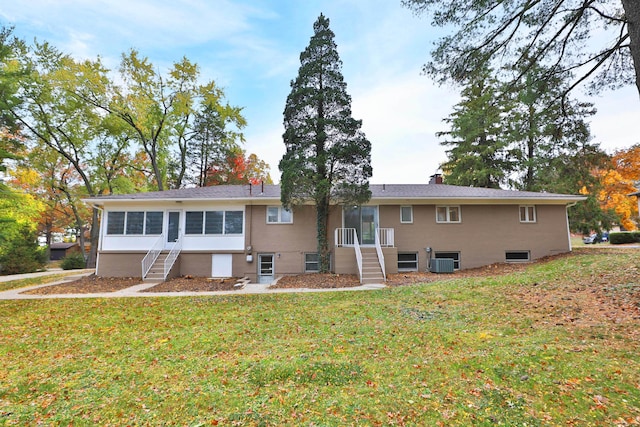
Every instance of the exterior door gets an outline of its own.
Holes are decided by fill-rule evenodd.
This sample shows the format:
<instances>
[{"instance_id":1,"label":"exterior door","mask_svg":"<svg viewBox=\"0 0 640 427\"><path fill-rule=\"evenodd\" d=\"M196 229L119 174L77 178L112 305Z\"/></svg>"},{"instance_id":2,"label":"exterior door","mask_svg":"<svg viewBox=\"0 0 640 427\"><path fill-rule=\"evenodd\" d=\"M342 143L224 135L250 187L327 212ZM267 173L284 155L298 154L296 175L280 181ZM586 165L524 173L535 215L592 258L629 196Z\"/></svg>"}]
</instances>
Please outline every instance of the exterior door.
<instances>
[{"instance_id":1,"label":"exterior door","mask_svg":"<svg viewBox=\"0 0 640 427\"><path fill-rule=\"evenodd\" d=\"M258 254L258 282L262 284L271 283L274 279L274 254Z\"/></svg>"},{"instance_id":2,"label":"exterior door","mask_svg":"<svg viewBox=\"0 0 640 427\"><path fill-rule=\"evenodd\" d=\"M378 206L361 206L359 207L344 207L344 228L355 228L360 245L375 245L375 235L378 224Z\"/></svg>"},{"instance_id":3,"label":"exterior door","mask_svg":"<svg viewBox=\"0 0 640 427\"><path fill-rule=\"evenodd\" d=\"M180 211L169 211L168 214L167 237L166 246L169 247L178 240L180 229Z\"/></svg>"},{"instance_id":4,"label":"exterior door","mask_svg":"<svg viewBox=\"0 0 640 427\"><path fill-rule=\"evenodd\" d=\"M212 254L212 270L211 277L216 278L227 278L233 276L232 271L233 271L232 264L232 254Z\"/></svg>"}]
</instances>

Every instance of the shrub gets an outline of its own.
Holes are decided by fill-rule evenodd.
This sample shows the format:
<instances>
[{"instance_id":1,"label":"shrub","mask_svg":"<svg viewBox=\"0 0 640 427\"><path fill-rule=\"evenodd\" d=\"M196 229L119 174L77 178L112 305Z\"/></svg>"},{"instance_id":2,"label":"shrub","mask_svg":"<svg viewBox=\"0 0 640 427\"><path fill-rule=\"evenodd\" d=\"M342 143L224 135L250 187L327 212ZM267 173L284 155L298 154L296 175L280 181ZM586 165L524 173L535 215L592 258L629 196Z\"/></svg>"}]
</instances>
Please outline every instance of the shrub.
<instances>
[{"instance_id":1,"label":"shrub","mask_svg":"<svg viewBox=\"0 0 640 427\"><path fill-rule=\"evenodd\" d=\"M609 240L611 244L618 244L631 243L640 242L640 232L636 231L634 232L614 232L609 234Z\"/></svg>"},{"instance_id":2,"label":"shrub","mask_svg":"<svg viewBox=\"0 0 640 427\"><path fill-rule=\"evenodd\" d=\"M86 263L83 253L74 253L67 256L61 260L61 267L63 270L80 269L85 269Z\"/></svg>"},{"instance_id":3,"label":"shrub","mask_svg":"<svg viewBox=\"0 0 640 427\"><path fill-rule=\"evenodd\" d=\"M25 227L20 230L18 234L5 243L0 254L0 273L10 275L34 272L42 269L45 265L47 257L46 250L38 245L36 233Z\"/></svg>"}]
</instances>

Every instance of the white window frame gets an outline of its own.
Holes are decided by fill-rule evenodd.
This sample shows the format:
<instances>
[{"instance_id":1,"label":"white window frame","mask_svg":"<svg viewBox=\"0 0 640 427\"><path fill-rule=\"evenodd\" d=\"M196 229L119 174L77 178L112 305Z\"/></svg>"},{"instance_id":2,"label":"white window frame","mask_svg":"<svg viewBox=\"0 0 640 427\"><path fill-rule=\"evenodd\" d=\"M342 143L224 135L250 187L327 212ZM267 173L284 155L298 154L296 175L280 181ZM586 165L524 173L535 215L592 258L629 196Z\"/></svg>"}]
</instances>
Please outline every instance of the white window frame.
<instances>
[{"instance_id":1,"label":"white window frame","mask_svg":"<svg viewBox=\"0 0 640 427\"><path fill-rule=\"evenodd\" d=\"M304 272L307 273L315 273L319 272L319 255L317 252L313 253L314 252L310 252L308 253L304 253ZM317 267L314 270L307 267L311 264L316 264ZM316 256L316 260L314 261L307 258L310 255L314 255Z\"/></svg>"},{"instance_id":2,"label":"white window frame","mask_svg":"<svg viewBox=\"0 0 640 427\"><path fill-rule=\"evenodd\" d=\"M418 252L398 252L398 271L401 272L419 271L419 256ZM415 261L414 261L400 260L401 255L414 255L415 257ZM411 267L409 268L405 267L406 265L410 263L414 263L415 262L415 267ZM402 267L400 266L403 265Z\"/></svg>"},{"instance_id":3,"label":"white window frame","mask_svg":"<svg viewBox=\"0 0 640 427\"><path fill-rule=\"evenodd\" d=\"M244 232L244 211L240 210L219 210L197 211L187 211L185 214L185 218L188 213L202 213L202 220L200 224L200 230L197 232L191 232L187 233L187 218L185 221L185 235L192 236L241 236ZM208 212L222 212L223 215L222 220L222 233L205 233L206 229L206 218ZM241 232L237 233L230 233L228 230L227 221L227 217L228 213L238 213L242 213L242 228Z\"/></svg>"},{"instance_id":4,"label":"white window frame","mask_svg":"<svg viewBox=\"0 0 640 427\"><path fill-rule=\"evenodd\" d=\"M413 206L409 205L404 205L406 206L400 206L400 223L405 224L409 224L413 223ZM403 217L403 210L406 210L404 209L408 209L409 216L409 220L405 220Z\"/></svg>"},{"instance_id":5,"label":"white window frame","mask_svg":"<svg viewBox=\"0 0 640 427\"><path fill-rule=\"evenodd\" d=\"M266 224L293 224L293 211L288 210L281 206L267 206L266 211ZM277 221L270 221L270 215L269 210L277 209ZM288 213L289 217L288 221L283 219L283 213Z\"/></svg>"},{"instance_id":6,"label":"white window frame","mask_svg":"<svg viewBox=\"0 0 640 427\"><path fill-rule=\"evenodd\" d=\"M461 223L462 219L461 218L461 207L458 205L437 205L436 208L436 223ZM438 213L438 209L446 209L446 216L445 220L440 220ZM451 220L451 213L453 210L457 210L457 220Z\"/></svg>"},{"instance_id":7,"label":"white window frame","mask_svg":"<svg viewBox=\"0 0 640 427\"><path fill-rule=\"evenodd\" d=\"M519 219L521 223L537 223L537 214L535 205L520 205L519 208Z\"/></svg>"},{"instance_id":8,"label":"white window frame","mask_svg":"<svg viewBox=\"0 0 640 427\"><path fill-rule=\"evenodd\" d=\"M164 222L164 211L134 211L107 211L107 221L106 234L110 236L159 236L163 232L155 233L149 233L147 225L147 219L148 213L153 212L160 212L162 215L162 219ZM110 216L113 214L122 214L124 220L121 228L118 233L109 233L109 225L111 220ZM130 224L130 214L138 214L142 213L142 220L141 218L142 231L139 233L133 233L129 232Z\"/></svg>"}]
</instances>

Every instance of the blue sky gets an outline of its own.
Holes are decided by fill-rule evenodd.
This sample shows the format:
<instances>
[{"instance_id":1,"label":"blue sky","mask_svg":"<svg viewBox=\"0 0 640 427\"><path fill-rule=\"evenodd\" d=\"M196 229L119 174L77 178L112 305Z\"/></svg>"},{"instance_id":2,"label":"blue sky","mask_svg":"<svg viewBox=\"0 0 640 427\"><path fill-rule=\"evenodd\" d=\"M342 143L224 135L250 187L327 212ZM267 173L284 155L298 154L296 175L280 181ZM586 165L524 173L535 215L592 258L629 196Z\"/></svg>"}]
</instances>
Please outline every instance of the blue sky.
<instances>
[{"instance_id":1,"label":"blue sky","mask_svg":"<svg viewBox=\"0 0 640 427\"><path fill-rule=\"evenodd\" d=\"M330 20L343 66L343 73L352 102L353 118L363 120L363 130L372 144L373 183L425 183L446 158L444 148L439 145L435 132L446 130L442 120L449 115L458 99L457 89L437 86L419 72L440 30L431 28L427 19L414 16L400 5L400 0L129 0L12 0L0 4L0 25L15 25L15 34L29 42L35 38L49 42L61 50L80 59L100 56L108 67L116 70L122 53L134 48L147 57L163 72L184 56L198 64L204 81L213 80L224 88L229 104L243 107L243 113L248 122L245 148L270 164L272 177L279 181L278 163L284 152L282 116L290 81L298 74L300 52L306 47L313 32L312 25L322 11ZM598 112L590 123L594 140L609 152L640 143L636 125L640 117L640 97L632 86L591 99L577 92L575 96L595 103Z\"/></svg>"}]
</instances>

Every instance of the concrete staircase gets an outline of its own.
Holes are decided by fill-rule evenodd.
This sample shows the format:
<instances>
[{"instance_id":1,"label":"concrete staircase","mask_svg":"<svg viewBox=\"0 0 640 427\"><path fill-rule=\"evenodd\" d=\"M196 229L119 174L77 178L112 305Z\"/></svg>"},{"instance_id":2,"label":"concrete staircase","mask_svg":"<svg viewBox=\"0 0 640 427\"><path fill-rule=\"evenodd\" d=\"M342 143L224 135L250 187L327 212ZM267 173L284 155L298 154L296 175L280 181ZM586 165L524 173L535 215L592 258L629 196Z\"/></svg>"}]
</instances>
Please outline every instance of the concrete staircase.
<instances>
[{"instance_id":1,"label":"concrete staircase","mask_svg":"<svg viewBox=\"0 0 640 427\"><path fill-rule=\"evenodd\" d=\"M148 283L157 283L165 281L164 272L164 262L169 254L168 250L161 252L149 271L143 282Z\"/></svg>"},{"instance_id":2,"label":"concrete staircase","mask_svg":"<svg viewBox=\"0 0 640 427\"><path fill-rule=\"evenodd\" d=\"M375 248L369 248L361 247L362 259L362 275L361 282L363 285L370 284L383 284L385 281L384 276L379 261L377 253Z\"/></svg>"}]
</instances>

